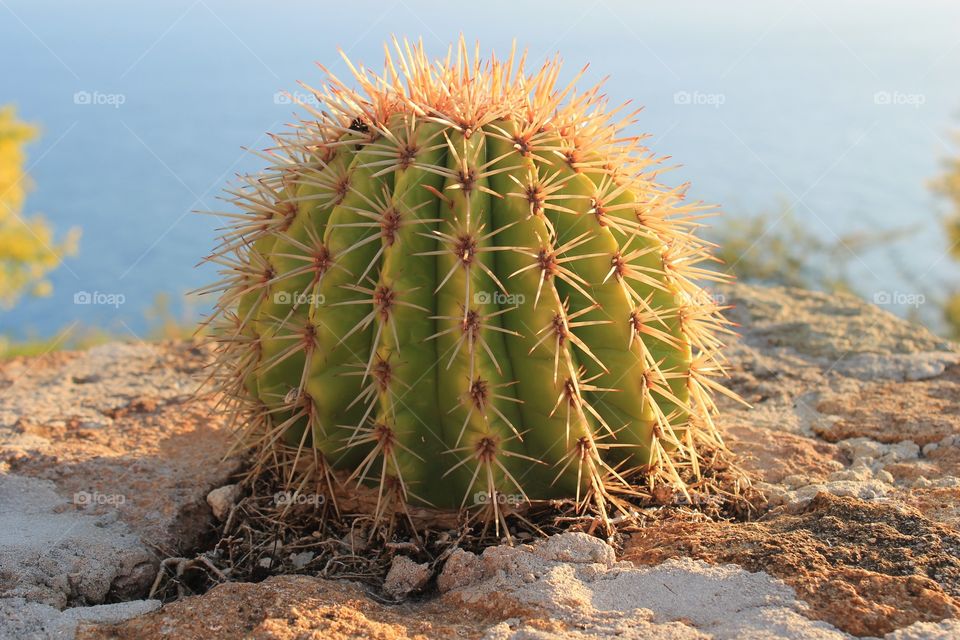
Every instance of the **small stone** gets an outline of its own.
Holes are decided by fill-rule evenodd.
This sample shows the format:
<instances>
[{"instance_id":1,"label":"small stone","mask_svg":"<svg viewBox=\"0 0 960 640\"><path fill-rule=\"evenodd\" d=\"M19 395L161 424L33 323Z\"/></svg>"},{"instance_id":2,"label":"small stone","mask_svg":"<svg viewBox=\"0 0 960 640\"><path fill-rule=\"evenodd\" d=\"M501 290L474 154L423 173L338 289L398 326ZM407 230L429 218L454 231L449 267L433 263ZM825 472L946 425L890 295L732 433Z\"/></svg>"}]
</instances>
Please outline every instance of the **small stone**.
<instances>
[{"instance_id":1,"label":"small stone","mask_svg":"<svg viewBox=\"0 0 960 640\"><path fill-rule=\"evenodd\" d=\"M892 457L894 461L917 459L920 453L920 446L911 440L904 440L895 444L891 445L888 451L884 457Z\"/></svg>"},{"instance_id":2,"label":"small stone","mask_svg":"<svg viewBox=\"0 0 960 640\"><path fill-rule=\"evenodd\" d=\"M782 484L791 489L794 489L811 484L811 480L808 476L799 474L793 474L783 478L780 484Z\"/></svg>"},{"instance_id":3,"label":"small stone","mask_svg":"<svg viewBox=\"0 0 960 640\"><path fill-rule=\"evenodd\" d=\"M774 507L782 505L791 501L791 492L787 488L780 484L775 484L758 481L755 486L760 493L765 496L769 506Z\"/></svg>"},{"instance_id":4,"label":"small stone","mask_svg":"<svg viewBox=\"0 0 960 640\"><path fill-rule=\"evenodd\" d=\"M229 484L215 489L208 493L206 500L216 518L221 521L225 520L241 495L241 487L237 484Z\"/></svg>"},{"instance_id":5,"label":"small stone","mask_svg":"<svg viewBox=\"0 0 960 640\"><path fill-rule=\"evenodd\" d=\"M570 532L545 539L536 543L534 552L541 558L560 562L583 563L598 563L610 567L616 562L615 553L612 548L601 540L585 533Z\"/></svg>"},{"instance_id":6,"label":"small stone","mask_svg":"<svg viewBox=\"0 0 960 640\"><path fill-rule=\"evenodd\" d=\"M871 439L863 437L857 437L840 441L837 444L853 462L860 458L874 459L880 457L884 451L884 445Z\"/></svg>"},{"instance_id":7,"label":"small stone","mask_svg":"<svg viewBox=\"0 0 960 640\"><path fill-rule=\"evenodd\" d=\"M960 486L960 478L953 476L946 476L939 478L933 482L934 486L942 488L951 488Z\"/></svg>"},{"instance_id":8,"label":"small stone","mask_svg":"<svg viewBox=\"0 0 960 640\"><path fill-rule=\"evenodd\" d=\"M885 470L881 470L874 475L879 480L888 484L894 484L894 479L893 475L889 472Z\"/></svg>"},{"instance_id":9,"label":"small stone","mask_svg":"<svg viewBox=\"0 0 960 640\"><path fill-rule=\"evenodd\" d=\"M858 466L849 469L832 473L828 475L827 479L831 482L835 482L850 481L854 482L868 480L874 475L868 467Z\"/></svg>"},{"instance_id":10,"label":"small stone","mask_svg":"<svg viewBox=\"0 0 960 640\"><path fill-rule=\"evenodd\" d=\"M412 592L423 588L431 578L432 572L429 563L417 563L406 556L394 556L391 567L385 579L383 587L384 591L395 598L403 598Z\"/></svg>"},{"instance_id":11,"label":"small stone","mask_svg":"<svg viewBox=\"0 0 960 640\"><path fill-rule=\"evenodd\" d=\"M302 569L310 563L316 555L310 551L304 551L290 555L290 563L297 569Z\"/></svg>"},{"instance_id":12,"label":"small stone","mask_svg":"<svg viewBox=\"0 0 960 640\"><path fill-rule=\"evenodd\" d=\"M457 548L449 556L437 580L437 585L440 592L444 593L473 583L481 579L482 573L480 566L480 559L476 554Z\"/></svg>"},{"instance_id":13,"label":"small stone","mask_svg":"<svg viewBox=\"0 0 960 640\"><path fill-rule=\"evenodd\" d=\"M352 529L340 539L341 544L351 550L351 552L356 553L364 550L368 547L368 542L363 532ZM315 532L317 537L323 537L319 532Z\"/></svg>"}]
</instances>

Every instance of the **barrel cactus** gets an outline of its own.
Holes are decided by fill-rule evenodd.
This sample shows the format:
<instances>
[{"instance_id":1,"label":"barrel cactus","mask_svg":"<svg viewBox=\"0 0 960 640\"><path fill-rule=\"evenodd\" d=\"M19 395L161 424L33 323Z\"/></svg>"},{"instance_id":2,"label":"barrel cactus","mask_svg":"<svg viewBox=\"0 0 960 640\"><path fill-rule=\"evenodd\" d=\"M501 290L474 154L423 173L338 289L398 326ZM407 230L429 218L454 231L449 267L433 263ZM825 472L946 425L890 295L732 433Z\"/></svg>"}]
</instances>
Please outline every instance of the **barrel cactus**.
<instances>
[{"instance_id":1,"label":"barrel cactus","mask_svg":"<svg viewBox=\"0 0 960 640\"><path fill-rule=\"evenodd\" d=\"M558 83L559 59L528 72L520 54L484 62L461 41L443 60L430 61L420 44L393 41L381 75L347 61L356 89L329 73L312 99L299 101L307 116L274 139L276 145L262 154L270 166L229 192L236 210L221 213L231 221L209 259L221 267L213 335L218 355L212 374L242 433L241 442L297 489L310 482L341 503L364 494L371 515L421 510L460 514L477 507L500 520L508 505L560 498L608 513L611 498L665 484L684 492L683 478L698 476L698 448L722 446L712 420L722 367L719 335L728 330L715 300L697 283L719 277L701 264L710 259L709 244L694 237L703 206L684 203L684 189L660 185L661 162L635 137L624 132L634 115L610 108L598 85L582 92Z\"/></svg>"}]
</instances>

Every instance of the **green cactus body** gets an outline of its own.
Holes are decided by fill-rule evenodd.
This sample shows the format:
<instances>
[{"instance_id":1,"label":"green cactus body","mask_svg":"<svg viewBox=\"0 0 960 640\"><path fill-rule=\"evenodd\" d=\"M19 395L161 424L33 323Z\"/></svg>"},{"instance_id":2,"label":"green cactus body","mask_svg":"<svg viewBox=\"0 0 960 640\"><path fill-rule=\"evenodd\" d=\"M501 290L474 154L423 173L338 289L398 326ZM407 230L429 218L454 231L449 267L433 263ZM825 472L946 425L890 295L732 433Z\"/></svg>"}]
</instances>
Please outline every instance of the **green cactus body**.
<instances>
[{"instance_id":1,"label":"green cactus body","mask_svg":"<svg viewBox=\"0 0 960 640\"><path fill-rule=\"evenodd\" d=\"M624 138L596 89L563 102L570 89L555 88L556 62L531 75L508 62L471 60L461 42L458 59L431 65L420 47L400 44L382 79L357 70L363 94L332 77L316 96L324 106L279 141L275 155L286 159L234 194L242 212L211 259L225 266L219 306L217 381L234 402L247 445L289 475L316 473L337 477L330 491L372 490L379 512L411 506L450 510L547 499L607 500L611 486L638 477L680 484L679 467L696 465L698 445L719 445L711 418L720 344L713 334L725 323L695 281L712 276L695 265L710 256L692 234L694 207L682 205L683 192L656 182L656 163L636 139Z\"/></svg>"}]
</instances>

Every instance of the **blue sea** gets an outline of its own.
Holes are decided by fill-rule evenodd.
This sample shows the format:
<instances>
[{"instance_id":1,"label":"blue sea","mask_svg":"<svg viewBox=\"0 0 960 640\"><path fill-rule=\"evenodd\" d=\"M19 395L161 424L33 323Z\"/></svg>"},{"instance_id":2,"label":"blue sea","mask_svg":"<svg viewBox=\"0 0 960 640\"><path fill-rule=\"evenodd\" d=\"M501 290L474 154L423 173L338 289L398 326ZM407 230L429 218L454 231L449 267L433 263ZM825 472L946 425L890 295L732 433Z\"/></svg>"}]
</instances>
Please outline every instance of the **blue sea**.
<instances>
[{"instance_id":1,"label":"blue sea","mask_svg":"<svg viewBox=\"0 0 960 640\"><path fill-rule=\"evenodd\" d=\"M82 230L80 250L53 273L54 295L0 312L0 334L46 336L69 326L93 326L142 337L148 326L143 314L161 292L179 303L185 293L214 279L211 268L194 266L215 242L217 220L191 211L223 208L217 194L238 173L256 170L261 161L241 149L268 146L266 134L295 119L295 107L277 96L284 90L301 91L296 82L320 83L316 60L347 76L336 47L374 67L382 61L382 42L392 34L419 38L439 56L459 33L503 54L515 38L535 63L560 51L571 75L589 61L585 82L609 76L606 87L611 99L645 106L635 130L650 133L649 146L678 166L664 180L691 183L690 197L719 204L728 218L790 208L825 241L854 233L915 227L885 248L848 256L851 274L862 292L914 293L917 280L933 291L960 284L960 270L949 260L940 221L946 210L927 187L947 155L960 153L949 132L960 127L960 3L847 1L525 2L442 3L407 0L368 2L169 0L162 2L0 0L0 104L14 103L23 119L41 125L44 136L29 148L30 173L35 184L26 212L44 214L60 233L74 226ZM75 304L75 295L97 293L102 304Z\"/></svg>"}]
</instances>

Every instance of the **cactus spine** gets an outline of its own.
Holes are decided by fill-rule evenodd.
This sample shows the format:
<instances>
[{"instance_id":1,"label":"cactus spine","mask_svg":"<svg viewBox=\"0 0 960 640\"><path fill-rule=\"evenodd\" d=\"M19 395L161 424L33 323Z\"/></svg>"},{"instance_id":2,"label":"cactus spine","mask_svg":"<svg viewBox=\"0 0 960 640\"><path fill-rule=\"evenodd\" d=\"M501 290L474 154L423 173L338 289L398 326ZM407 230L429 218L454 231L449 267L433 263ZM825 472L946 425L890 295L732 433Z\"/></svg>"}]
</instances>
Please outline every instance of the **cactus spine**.
<instances>
[{"instance_id":1,"label":"cactus spine","mask_svg":"<svg viewBox=\"0 0 960 640\"><path fill-rule=\"evenodd\" d=\"M666 482L683 492L682 467L698 472L698 447L721 446L712 418L721 365L719 335L728 330L717 306L696 282L720 277L699 265L710 258L708 245L693 236L701 206L684 204L684 190L659 184L660 161L624 129L634 117L609 108L597 85L582 93L557 83L559 61L549 61L533 73L525 71L524 56L483 62L461 42L442 61L430 62L421 45L394 41L381 76L347 62L360 89L354 90L329 73L315 94L320 106L302 105L308 114L264 154L270 167L230 192L239 211L223 213L232 221L209 260L221 266L222 279L207 290L217 292L214 379L242 428L242 442L292 483L318 482L337 500L372 492L376 515L411 508L461 510L483 504L498 520L505 502L562 498L604 507L619 490L634 491L630 481Z\"/></svg>"}]
</instances>

